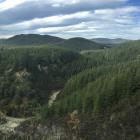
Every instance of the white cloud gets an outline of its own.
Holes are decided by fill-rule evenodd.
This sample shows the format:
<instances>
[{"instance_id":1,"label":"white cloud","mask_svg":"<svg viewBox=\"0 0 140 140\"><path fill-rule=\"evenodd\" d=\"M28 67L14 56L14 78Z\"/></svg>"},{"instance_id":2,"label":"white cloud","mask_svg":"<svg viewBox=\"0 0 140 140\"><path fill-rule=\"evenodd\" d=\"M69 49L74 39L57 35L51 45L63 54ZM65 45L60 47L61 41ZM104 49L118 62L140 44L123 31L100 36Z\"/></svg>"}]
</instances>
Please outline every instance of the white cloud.
<instances>
[{"instance_id":1,"label":"white cloud","mask_svg":"<svg viewBox=\"0 0 140 140\"><path fill-rule=\"evenodd\" d=\"M2 25L0 27L0 32L1 30L0 36L8 36L14 34L27 33L31 33L50 34L63 37L71 37L75 36L88 37L92 38L95 37L111 37L109 38L122 37L131 38L131 37L135 38L139 36L140 38L139 28L140 30L140 18L133 16L133 14L138 13L136 14L140 13L140 7L138 6L126 6L122 6L117 8L111 8L97 9L93 8L93 10L79 12L68 14L62 14L46 17L38 18L34 17L34 18L26 21L15 23L16 24ZM93 5L100 5L126 2L128 0L73 0L69 1L63 0L5 0L4 2L0 3L0 12L11 8L15 9L14 8L24 3L31 1L41 3L39 4L47 3L51 6L61 8L61 6L74 5L74 4L87 3Z\"/></svg>"},{"instance_id":2,"label":"white cloud","mask_svg":"<svg viewBox=\"0 0 140 140\"><path fill-rule=\"evenodd\" d=\"M123 15L135 12L140 12L140 7L132 6L128 6L126 7L119 8L113 9L103 9L95 10L95 14L100 15L106 15L104 14L109 15Z\"/></svg>"},{"instance_id":3,"label":"white cloud","mask_svg":"<svg viewBox=\"0 0 140 140\"><path fill-rule=\"evenodd\" d=\"M69 5L83 3L89 3L95 5L102 5L106 4L115 3L113 4L118 3L126 2L129 0L70 0L72 1L64 0L46 0L50 3L54 5L52 6L56 6Z\"/></svg>"},{"instance_id":4,"label":"white cloud","mask_svg":"<svg viewBox=\"0 0 140 140\"><path fill-rule=\"evenodd\" d=\"M60 27L54 27L40 28L36 30L36 32L41 34L50 33L67 32L67 33L70 32L77 32L75 31L82 32L88 30L96 31L96 28L100 28L97 26L92 27L94 26L90 27L88 27L88 24L84 22L81 22L83 23L68 26Z\"/></svg>"},{"instance_id":5,"label":"white cloud","mask_svg":"<svg viewBox=\"0 0 140 140\"><path fill-rule=\"evenodd\" d=\"M73 14L65 15L60 15L48 17L42 18L36 18L32 20L26 21L20 23L8 25L2 26L0 26L1 31L2 30L24 30L24 29L26 30L32 28L34 26L48 26L52 25L50 26L54 25L54 26L59 24L63 24L64 21L65 23L65 21L73 19L73 20L76 19L82 19L82 20L86 19L90 17L92 17L92 13L88 11L84 11L82 12L78 12Z\"/></svg>"},{"instance_id":6,"label":"white cloud","mask_svg":"<svg viewBox=\"0 0 140 140\"><path fill-rule=\"evenodd\" d=\"M120 3L128 1L129 0L70 0L72 1L64 0L6 0L0 3L0 11L2 11L10 9L22 4L26 2L29 2L38 3L38 5L45 3L52 4L49 6L53 5L51 6L55 7L67 5L70 5L84 3L89 3L95 5L93 6L97 5L101 5L113 3L115 4L116 3Z\"/></svg>"},{"instance_id":7,"label":"white cloud","mask_svg":"<svg viewBox=\"0 0 140 140\"><path fill-rule=\"evenodd\" d=\"M134 6L127 6L125 7L113 9L99 9L94 11L94 15L95 17L99 17L99 21L106 22L108 22L108 24L113 22L117 24L131 24L135 22L136 20L136 19L133 15L133 14L138 13L140 12L140 7Z\"/></svg>"},{"instance_id":8,"label":"white cloud","mask_svg":"<svg viewBox=\"0 0 140 140\"><path fill-rule=\"evenodd\" d=\"M0 11L3 11L8 9L13 8L25 2L29 1L31 0L6 0L0 3Z\"/></svg>"},{"instance_id":9,"label":"white cloud","mask_svg":"<svg viewBox=\"0 0 140 140\"><path fill-rule=\"evenodd\" d=\"M1 26L0 25L0 29L5 30L26 30L31 28L34 26L54 26L64 24L62 23L67 22L70 20L82 20L84 22L87 20L96 21L96 22L100 21L105 22L107 21L108 23L108 25L110 21L122 24L127 23L132 23L133 21L133 19L129 14L140 11L140 9L139 7L129 6L131 7L127 7L112 9L100 9L93 11L87 11L79 12L67 15L59 15L42 18L37 18L27 21L26 21L19 23L9 25ZM100 25L99 23L98 25Z\"/></svg>"},{"instance_id":10,"label":"white cloud","mask_svg":"<svg viewBox=\"0 0 140 140\"><path fill-rule=\"evenodd\" d=\"M74 25L62 27L49 27L37 29L35 32L37 33L44 34L52 34L57 36L66 37L78 36L85 37L85 36L90 38L97 37L105 37L114 38L118 37L134 39L135 38L139 38L140 36L140 32L138 32L140 28L140 19L137 19L137 25L136 22L136 18L132 15L136 12L140 12L140 11L139 7L134 7L130 6L132 7L127 7L112 9L101 9L93 11L93 14L92 12L89 14L88 15L91 20L89 21L85 21L81 23Z\"/></svg>"}]
</instances>

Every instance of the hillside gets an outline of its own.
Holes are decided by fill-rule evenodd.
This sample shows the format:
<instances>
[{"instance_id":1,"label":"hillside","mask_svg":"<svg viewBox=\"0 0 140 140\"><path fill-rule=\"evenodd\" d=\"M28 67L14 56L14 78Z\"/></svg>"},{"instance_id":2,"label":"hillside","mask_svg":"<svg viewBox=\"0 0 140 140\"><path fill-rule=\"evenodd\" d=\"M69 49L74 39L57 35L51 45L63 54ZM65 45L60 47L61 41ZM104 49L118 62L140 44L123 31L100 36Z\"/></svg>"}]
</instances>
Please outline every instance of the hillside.
<instances>
[{"instance_id":1,"label":"hillside","mask_svg":"<svg viewBox=\"0 0 140 140\"><path fill-rule=\"evenodd\" d=\"M115 39L101 38L95 38L91 39L91 40L97 43L106 44L119 44L124 43L129 41L130 40L119 38Z\"/></svg>"},{"instance_id":2,"label":"hillside","mask_svg":"<svg viewBox=\"0 0 140 140\"><path fill-rule=\"evenodd\" d=\"M22 35L17 35L12 37L8 39L4 39L0 41L0 44L3 45L39 45L50 44L54 45L56 44L64 41L64 39L52 36L46 35L29 34L25 35L27 34L20 34Z\"/></svg>"},{"instance_id":3,"label":"hillside","mask_svg":"<svg viewBox=\"0 0 140 140\"><path fill-rule=\"evenodd\" d=\"M122 139L131 140L136 140L139 138L140 116L139 104L140 97L139 93L140 89L140 40L120 44L116 47L103 49L92 49L92 51L85 51L82 54L76 51L81 49L74 47L73 52L69 49L49 46L35 47L29 47L20 46L19 48L7 49L0 49L0 101L0 111L11 117L22 117L25 121L19 125L9 137L9 140L19 138L18 140L28 139L28 136L32 137L36 140L45 138L45 140L51 139L55 140L59 139L64 140L118 140ZM70 43L74 41L78 44L79 42L83 44L90 44L89 41L82 38L70 39ZM7 126L9 121L4 119L2 114L0 127L3 126ZM26 121L25 117L28 117L32 119ZM4 136L1 134L0 138Z\"/></svg>"},{"instance_id":4,"label":"hillside","mask_svg":"<svg viewBox=\"0 0 140 140\"><path fill-rule=\"evenodd\" d=\"M0 86L0 110L6 114L12 116L31 116L39 106L45 102L47 102L51 92L62 88L67 79L71 74L69 70L70 68L70 64L73 63L78 60L81 56L77 53L70 51L65 50L63 49L49 48L43 47L45 48L35 48L23 49L25 48L6 50L1 50L0 53L0 81L1 79Z\"/></svg>"},{"instance_id":5,"label":"hillside","mask_svg":"<svg viewBox=\"0 0 140 140\"><path fill-rule=\"evenodd\" d=\"M107 46L99 44L84 38L80 38L76 37L78 38L73 38L66 40L58 45L65 47L66 48L67 48L75 50L80 50L78 51L83 50L100 49L103 49Z\"/></svg>"},{"instance_id":6,"label":"hillside","mask_svg":"<svg viewBox=\"0 0 140 140\"><path fill-rule=\"evenodd\" d=\"M42 116L48 118L54 116L58 116L62 117L67 116L68 112L72 112L75 110L80 114L79 118L81 122L79 133L79 136L85 137L82 139L92 140L90 139L101 140L116 140L121 139L125 136L129 140L134 140L138 137L139 131L137 128L140 122L139 117L140 116L139 103L140 95L139 97L140 84L139 86L140 72L140 66L139 68L140 60L140 49L138 41L133 41L130 46L125 46L121 45L120 47L101 51L93 51L83 54L90 60L86 63L83 62L84 67L83 71L71 77L67 82L64 87L58 100L54 104L51 109L45 106L42 111ZM134 116L136 112L139 116ZM81 67L81 64L78 65Z\"/></svg>"},{"instance_id":7,"label":"hillside","mask_svg":"<svg viewBox=\"0 0 140 140\"><path fill-rule=\"evenodd\" d=\"M84 38L78 38L80 37L68 39L64 39L53 36L47 35L28 34L20 34L22 35L17 35L7 39L0 39L0 46L2 47L6 46L11 47L19 47L23 46L25 47L36 46L36 47L44 45L51 45L52 47L57 46L57 47L66 48L71 50L82 51L80 50L102 49L108 47L107 45L103 45L92 41Z\"/></svg>"}]
</instances>

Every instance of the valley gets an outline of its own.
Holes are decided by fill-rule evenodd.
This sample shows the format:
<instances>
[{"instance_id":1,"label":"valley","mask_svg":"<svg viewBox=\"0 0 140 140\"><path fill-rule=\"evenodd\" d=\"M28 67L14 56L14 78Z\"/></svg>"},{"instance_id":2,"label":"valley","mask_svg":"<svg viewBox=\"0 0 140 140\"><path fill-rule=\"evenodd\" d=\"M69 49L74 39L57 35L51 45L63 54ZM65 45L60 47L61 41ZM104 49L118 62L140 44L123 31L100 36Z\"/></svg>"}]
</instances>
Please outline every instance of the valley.
<instances>
[{"instance_id":1,"label":"valley","mask_svg":"<svg viewBox=\"0 0 140 140\"><path fill-rule=\"evenodd\" d=\"M1 113L0 130L0 138L10 140L24 140L28 139L35 140L98 140L117 140L122 139L133 140L137 140L139 137L140 110L139 109L140 105L139 101L140 97L139 93L140 89L140 40L134 41L124 42L114 47L108 47L107 45L99 44L82 38L78 38L65 40L51 36L31 35L19 35L1 42L0 57L0 109ZM5 43L10 41L10 43ZM51 44L53 42L56 44Z\"/></svg>"},{"instance_id":2,"label":"valley","mask_svg":"<svg viewBox=\"0 0 140 140\"><path fill-rule=\"evenodd\" d=\"M140 140L140 0L48 0L0 0L0 140Z\"/></svg>"}]
</instances>

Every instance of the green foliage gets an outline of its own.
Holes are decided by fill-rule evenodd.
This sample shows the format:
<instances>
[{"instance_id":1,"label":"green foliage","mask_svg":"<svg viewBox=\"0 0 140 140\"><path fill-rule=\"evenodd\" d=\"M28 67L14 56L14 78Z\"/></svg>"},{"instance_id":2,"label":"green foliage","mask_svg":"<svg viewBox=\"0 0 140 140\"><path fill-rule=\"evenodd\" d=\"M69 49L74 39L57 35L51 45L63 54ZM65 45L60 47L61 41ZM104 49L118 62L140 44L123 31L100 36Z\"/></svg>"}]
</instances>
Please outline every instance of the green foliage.
<instances>
[{"instance_id":1,"label":"green foliage","mask_svg":"<svg viewBox=\"0 0 140 140\"><path fill-rule=\"evenodd\" d=\"M40 113L43 121L52 118L63 118L75 110L79 111L79 116L82 117L80 124L80 135L87 140L95 139L96 140L110 140L127 139L128 135L128 140L135 139L139 136L139 119L140 113L139 108L140 106L139 101L140 97L139 93L140 89L140 45L139 40L135 42L130 42L122 44L115 48L83 51L80 54L76 52L65 49L45 46L33 48L32 47L9 49L0 49L0 56L0 110L9 115L16 116L29 116L34 115L41 107L41 111ZM57 90L61 90L59 95L51 107L48 106L48 99L51 92ZM79 40L77 43L71 44L68 48L73 45L75 49L79 51L84 49L85 44L79 48ZM89 48L88 43L84 40ZM137 112L139 116L136 116ZM85 131L88 134L84 134Z\"/></svg>"},{"instance_id":2,"label":"green foliage","mask_svg":"<svg viewBox=\"0 0 140 140\"><path fill-rule=\"evenodd\" d=\"M60 43L59 44L59 45L64 47L67 48L72 49L77 51L86 50L99 49L103 49L107 46L106 45L102 45L94 42L87 39L81 38L73 38L66 40Z\"/></svg>"},{"instance_id":3,"label":"green foliage","mask_svg":"<svg viewBox=\"0 0 140 140\"><path fill-rule=\"evenodd\" d=\"M84 55L83 63L75 63L75 66L79 68L79 73L73 76L69 79L65 85L59 98L56 102L51 109L51 115L60 114L62 116L76 109L81 113L85 113L89 112L93 114L98 113L102 113L110 111L113 106L117 104L122 100L126 98L130 98L135 95L135 94L139 89L140 69L139 65L140 61L139 59L140 49L137 45L133 47L121 47L109 49L98 51L87 51ZM50 109L47 109L48 113Z\"/></svg>"},{"instance_id":4,"label":"green foliage","mask_svg":"<svg viewBox=\"0 0 140 140\"><path fill-rule=\"evenodd\" d=\"M71 64L71 66L76 66L73 70L79 72L70 78L69 78L66 83L59 97L50 109L46 104L43 108L41 112L43 121L47 118L57 117L64 117L71 112L78 110L80 118L79 136L86 140L92 140L90 139L99 140L111 140L126 139L130 140L139 139L139 135L140 111L139 106L140 108L140 93L139 95L140 89L140 54L139 41L131 43L126 43L117 48L106 49L102 50L96 50L86 51L82 52L83 56L81 59Z\"/></svg>"},{"instance_id":5,"label":"green foliage","mask_svg":"<svg viewBox=\"0 0 140 140\"><path fill-rule=\"evenodd\" d=\"M6 39L0 40L0 44L3 45L7 45L11 46L12 45L19 45L17 46L21 45L23 46L25 45L29 45L27 46L32 45L37 45L50 44L54 45L63 41L64 41L64 40L60 38L47 35L44 35L30 34L25 35L27 34L20 34L22 35L17 35L8 39Z\"/></svg>"},{"instance_id":6,"label":"green foliage","mask_svg":"<svg viewBox=\"0 0 140 140\"><path fill-rule=\"evenodd\" d=\"M77 53L63 49L49 48L44 48L46 47L42 48L27 48L11 49L7 49L1 50L0 55L0 101L1 99L0 105L0 109L9 115L16 116L20 116L24 115L31 116L34 111L35 113L35 109L37 108L48 101L48 98L52 90L57 90L63 87L66 80L70 77L71 73L68 73L67 70L70 69L69 64L80 59L81 56Z\"/></svg>"},{"instance_id":7,"label":"green foliage","mask_svg":"<svg viewBox=\"0 0 140 140\"><path fill-rule=\"evenodd\" d=\"M17 35L12 37L8 39L1 39L0 41L0 45L3 49L3 47L11 48L15 48L15 47L19 48L24 47L24 48L29 47L34 47L43 46L47 44L48 45L52 45L50 46L55 47L59 48L59 47L68 49L78 51L84 50L99 49L104 49L104 48L109 46L101 44L100 44L84 38L79 38L63 39L58 37L46 35L28 34L20 34L22 35Z\"/></svg>"}]
</instances>

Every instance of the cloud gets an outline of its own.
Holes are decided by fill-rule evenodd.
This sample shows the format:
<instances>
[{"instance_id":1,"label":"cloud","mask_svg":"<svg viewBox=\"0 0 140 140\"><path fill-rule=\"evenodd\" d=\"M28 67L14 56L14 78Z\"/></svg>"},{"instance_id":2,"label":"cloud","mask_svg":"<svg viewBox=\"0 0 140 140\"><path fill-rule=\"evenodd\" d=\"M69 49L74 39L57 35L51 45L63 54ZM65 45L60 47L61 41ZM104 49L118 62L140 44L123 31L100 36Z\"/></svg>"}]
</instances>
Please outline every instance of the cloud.
<instances>
[{"instance_id":1,"label":"cloud","mask_svg":"<svg viewBox=\"0 0 140 140\"><path fill-rule=\"evenodd\" d=\"M72 5L81 3L79 4L84 3L86 3L87 5L87 3L98 6L101 5L113 3L120 3L129 1L127 0L87 0L89 1L85 0L73 0L69 1L63 0L50 0L52 1L47 1L49 2L55 6L71 5Z\"/></svg>"},{"instance_id":2,"label":"cloud","mask_svg":"<svg viewBox=\"0 0 140 140\"><path fill-rule=\"evenodd\" d=\"M26 0L4 0L6 1L2 1L0 4L0 11L9 10L7 9L13 8L17 6L26 2L28 1ZM31 0L29 0L29 1L30 1Z\"/></svg>"},{"instance_id":3,"label":"cloud","mask_svg":"<svg viewBox=\"0 0 140 140\"><path fill-rule=\"evenodd\" d=\"M40 5L41 5L40 3L51 4L51 6L58 7L58 6L71 5L79 4L84 3L89 3L95 5L101 5L113 3L117 3L129 1L127 0L99 0L101 1L93 0L73 0L69 1L63 0L1 0L0 3L0 11L2 11L13 8L20 5L24 3L32 2L33 3L38 3Z\"/></svg>"},{"instance_id":4,"label":"cloud","mask_svg":"<svg viewBox=\"0 0 140 140\"><path fill-rule=\"evenodd\" d=\"M101 8L113 8L125 3L128 0L73 0L69 1L63 0L5 0L4 2L0 3L0 25L11 24L27 20L30 20L36 18L41 18L45 17L58 15L63 14L70 14L78 12L96 10L94 9Z\"/></svg>"},{"instance_id":5,"label":"cloud","mask_svg":"<svg viewBox=\"0 0 140 140\"><path fill-rule=\"evenodd\" d=\"M88 26L92 23L90 22L83 22L81 23L72 25L59 27L50 27L46 28L48 27L44 28L40 28L35 31L38 33L43 34L47 33L56 34L61 32L62 33L67 32L68 33L72 32L70 33L74 32L72 33L77 32L84 32L88 30L93 31L97 31L95 30L101 28L99 27L98 26L93 24L93 21L92 24L94 25L90 26Z\"/></svg>"},{"instance_id":6,"label":"cloud","mask_svg":"<svg viewBox=\"0 0 140 140\"><path fill-rule=\"evenodd\" d=\"M134 13L135 12L139 12L140 10L140 8L132 6L130 7L119 8L113 9L100 9L93 11L84 11L66 15L59 15L53 16L42 18L37 18L30 20L14 24L3 26L0 27L2 29L14 29L12 28L21 29L27 29L38 26L55 26L60 25L61 27L61 23L63 26L65 23L70 24L74 23L73 21L81 22L85 21L94 20L100 20L98 21L105 19L103 20L107 19L114 20L121 23L122 21L122 24L124 19L124 22L128 22L129 19L128 14ZM115 17L118 17L116 20Z\"/></svg>"},{"instance_id":7,"label":"cloud","mask_svg":"<svg viewBox=\"0 0 140 140\"><path fill-rule=\"evenodd\" d=\"M87 38L98 37L119 37L121 36L125 38L131 37L135 38L140 36L140 32L139 34L137 30L137 35L134 34L134 31L140 27L140 6L129 5L128 0L73 0L69 1L63 0L6 0L0 3L0 36L9 36L17 34L26 33L32 33L49 34L64 37L66 38L76 36L89 37Z\"/></svg>"},{"instance_id":8,"label":"cloud","mask_svg":"<svg viewBox=\"0 0 140 140\"><path fill-rule=\"evenodd\" d=\"M82 22L77 24L60 27L52 27L40 28L36 30L36 33L46 34L50 34L59 36L63 37L67 36L68 37L72 37L72 35L91 38L96 37L107 37L111 38L116 37L129 38L138 38L139 35L140 37L140 33L137 31L136 30L135 26L140 27L140 20L137 20L137 24L136 21L136 17L131 16L136 12L140 12L140 11L139 7L134 7L130 6L129 8L127 5L127 7L112 9L99 9L88 13L87 16L88 16L87 19L82 18L83 20ZM133 32L136 31L135 33Z\"/></svg>"},{"instance_id":9,"label":"cloud","mask_svg":"<svg viewBox=\"0 0 140 140\"><path fill-rule=\"evenodd\" d=\"M92 18L92 13L88 11L84 11L82 12L78 12L73 14L65 15L60 15L48 17L42 18L36 18L32 20L26 21L19 23L8 25L0 26L0 30L7 31L7 30L12 31L14 31L29 30L43 27L58 26L62 26L72 24L78 23L84 20L89 20L91 16Z\"/></svg>"},{"instance_id":10,"label":"cloud","mask_svg":"<svg viewBox=\"0 0 140 140\"><path fill-rule=\"evenodd\" d=\"M102 15L103 13L103 15L107 14L108 15L112 15L116 14L119 15L123 15L135 12L140 12L140 7L132 6L127 6L127 7L112 9L104 9L100 10L102 9L96 10L95 9L95 14Z\"/></svg>"}]
</instances>

